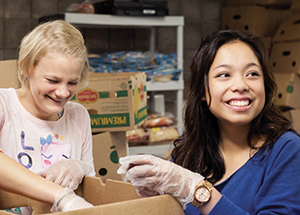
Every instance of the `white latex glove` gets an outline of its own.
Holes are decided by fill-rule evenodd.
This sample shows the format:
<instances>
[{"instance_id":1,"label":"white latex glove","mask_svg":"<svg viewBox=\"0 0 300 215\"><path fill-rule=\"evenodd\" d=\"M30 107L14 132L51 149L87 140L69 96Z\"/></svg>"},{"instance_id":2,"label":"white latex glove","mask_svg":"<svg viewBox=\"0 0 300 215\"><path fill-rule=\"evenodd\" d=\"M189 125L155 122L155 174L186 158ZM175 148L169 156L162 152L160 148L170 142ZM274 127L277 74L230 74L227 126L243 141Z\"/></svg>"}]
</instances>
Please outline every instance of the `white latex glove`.
<instances>
[{"instance_id":1,"label":"white latex glove","mask_svg":"<svg viewBox=\"0 0 300 215\"><path fill-rule=\"evenodd\" d=\"M75 192L69 188L63 188L65 189L60 189L57 193L55 199L55 201L51 209L51 212L61 212L74 210L92 207L94 206L83 199L83 198L75 194Z\"/></svg>"},{"instance_id":2,"label":"white latex glove","mask_svg":"<svg viewBox=\"0 0 300 215\"><path fill-rule=\"evenodd\" d=\"M150 155L134 155L132 156L128 156L120 159L121 166L116 173L121 174L126 174L126 180L130 182L135 188L137 192L140 196L145 197L151 196L159 194L170 194L178 199L182 205L185 210L187 204L193 201L193 194L195 186L202 180L205 178L197 173L195 173L169 161Z\"/></svg>"},{"instance_id":3,"label":"white latex glove","mask_svg":"<svg viewBox=\"0 0 300 215\"><path fill-rule=\"evenodd\" d=\"M38 174L47 179L51 181L64 187L67 187L73 190L77 189L78 185L82 182L83 176L91 174L93 170L94 171L92 167L82 161L74 159L63 159L55 163L49 167L46 171L39 173Z\"/></svg>"}]
</instances>

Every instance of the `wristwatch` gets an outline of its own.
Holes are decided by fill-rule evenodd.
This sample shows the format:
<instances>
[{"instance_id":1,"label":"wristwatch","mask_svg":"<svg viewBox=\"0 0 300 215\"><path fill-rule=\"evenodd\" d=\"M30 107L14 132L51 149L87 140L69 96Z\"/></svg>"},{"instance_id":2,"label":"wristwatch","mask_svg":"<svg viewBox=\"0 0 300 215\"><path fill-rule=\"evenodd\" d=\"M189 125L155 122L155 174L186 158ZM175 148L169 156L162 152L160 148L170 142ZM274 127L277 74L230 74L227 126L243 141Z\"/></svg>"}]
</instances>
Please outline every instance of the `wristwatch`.
<instances>
[{"instance_id":1,"label":"wristwatch","mask_svg":"<svg viewBox=\"0 0 300 215\"><path fill-rule=\"evenodd\" d=\"M209 201L211 197L211 192L213 187L211 183L206 180L201 180L196 186L194 190L194 195L193 193L194 198L192 203L191 204L196 207L198 208L200 206L204 203Z\"/></svg>"}]
</instances>

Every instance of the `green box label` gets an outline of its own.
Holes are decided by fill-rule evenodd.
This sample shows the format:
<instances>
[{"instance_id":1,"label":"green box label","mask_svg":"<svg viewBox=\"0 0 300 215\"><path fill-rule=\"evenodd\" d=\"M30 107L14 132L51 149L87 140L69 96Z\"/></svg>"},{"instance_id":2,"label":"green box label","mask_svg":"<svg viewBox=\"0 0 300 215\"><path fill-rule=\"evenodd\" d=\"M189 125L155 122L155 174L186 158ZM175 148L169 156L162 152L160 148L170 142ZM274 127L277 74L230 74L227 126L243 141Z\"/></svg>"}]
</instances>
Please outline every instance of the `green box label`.
<instances>
[{"instance_id":1,"label":"green box label","mask_svg":"<svg viewBox=\"0 0 300 215\"><path fill-rule=\"evenodd\" d=\"M130 126L130 117L129 113L121 113L119 114L101 114L103 115L95 114L90 114L91 121L91 125L92 129L95 128L102 128L121 127L126 127Z\"/></svg>"}]
</instances>

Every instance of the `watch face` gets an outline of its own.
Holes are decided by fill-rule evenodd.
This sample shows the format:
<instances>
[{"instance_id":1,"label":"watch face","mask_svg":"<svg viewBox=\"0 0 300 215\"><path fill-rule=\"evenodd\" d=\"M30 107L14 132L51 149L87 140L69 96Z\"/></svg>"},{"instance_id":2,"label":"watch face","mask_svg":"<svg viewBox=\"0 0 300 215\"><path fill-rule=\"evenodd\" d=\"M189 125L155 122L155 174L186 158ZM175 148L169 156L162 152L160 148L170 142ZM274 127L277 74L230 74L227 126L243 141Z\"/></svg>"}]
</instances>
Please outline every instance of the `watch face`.
<instances>
[{"instance_id":1,"label":"watch face","mask_svg":"<svg viewBox=\"0 0 300 215\"><path fill-rule=\"evenodd\" d=\"M200 202L204 202L208 201L210 197L210 193L208 189L204 187L199 187L195 192L195 198Z\"/></svg>"}]
</instances>

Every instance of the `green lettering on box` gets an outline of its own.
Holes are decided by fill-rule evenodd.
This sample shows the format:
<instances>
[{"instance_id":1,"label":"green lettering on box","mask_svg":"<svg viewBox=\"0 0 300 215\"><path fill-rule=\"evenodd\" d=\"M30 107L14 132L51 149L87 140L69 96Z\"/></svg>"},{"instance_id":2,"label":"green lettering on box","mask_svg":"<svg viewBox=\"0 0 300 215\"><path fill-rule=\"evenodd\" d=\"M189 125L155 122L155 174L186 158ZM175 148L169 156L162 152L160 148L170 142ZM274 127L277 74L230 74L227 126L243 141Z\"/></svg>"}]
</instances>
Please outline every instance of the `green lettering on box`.
<instances>
[{"instance_id":1,"label":"green lettering on box","mask_svg":"<svg viewBox=\"0 0 300 215\"><path fill-rule=\"evenodd\" d=\"M91 121L91 125L92 129L95 128L103 128L122 127L126 127L130 126L130 117L129 113L120 113L116 114L90 114Z\"/></svg>"}]
</instances>

